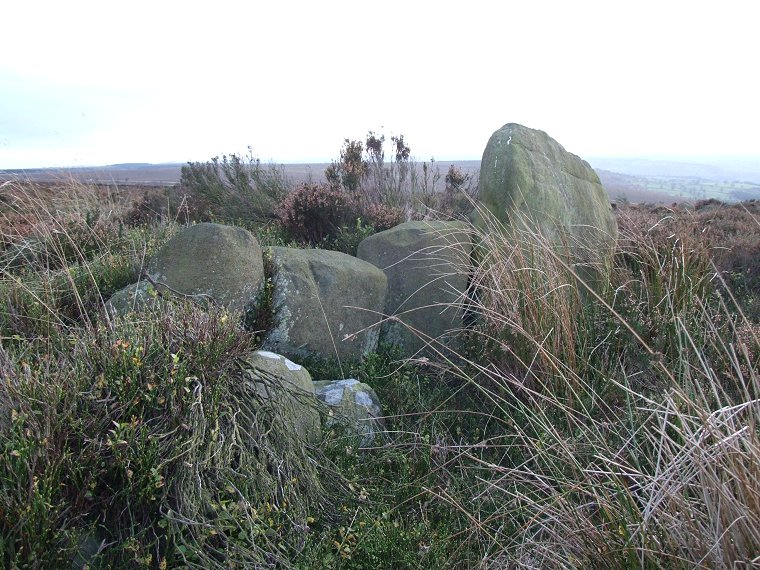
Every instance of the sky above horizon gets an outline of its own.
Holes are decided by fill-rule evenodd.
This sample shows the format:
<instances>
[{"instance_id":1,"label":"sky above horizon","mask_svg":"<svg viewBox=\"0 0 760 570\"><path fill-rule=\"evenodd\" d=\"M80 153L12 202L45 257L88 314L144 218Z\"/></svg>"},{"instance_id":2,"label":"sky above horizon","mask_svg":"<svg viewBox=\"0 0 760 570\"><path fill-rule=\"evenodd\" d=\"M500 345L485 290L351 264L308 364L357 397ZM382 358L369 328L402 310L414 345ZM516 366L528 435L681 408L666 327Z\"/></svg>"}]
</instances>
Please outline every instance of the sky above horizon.
<instances>
[{"instance_id":1,"label":"sky above horizon","mask_svg":"<svg viewBox=\"0 0 760 570\"><path fill-rule=\"evenodd\" d=\"M137 0L129 3L28 1L7 3L3 8L3 45L0 61L0 169L99 165L130 162L169 162L204 161L221 154L252 152L266 162L326 162L337 157L344 138L363 140L368 131L403 135L418 160L479 159L492 132L512 121L547 133L580 157L760 155L760 127L757 25L760 6L753 0L723 2L643 0L633 3L601 1L385 1L381 3L273 1L197 3Z\"/></svg>"}]
</instances>

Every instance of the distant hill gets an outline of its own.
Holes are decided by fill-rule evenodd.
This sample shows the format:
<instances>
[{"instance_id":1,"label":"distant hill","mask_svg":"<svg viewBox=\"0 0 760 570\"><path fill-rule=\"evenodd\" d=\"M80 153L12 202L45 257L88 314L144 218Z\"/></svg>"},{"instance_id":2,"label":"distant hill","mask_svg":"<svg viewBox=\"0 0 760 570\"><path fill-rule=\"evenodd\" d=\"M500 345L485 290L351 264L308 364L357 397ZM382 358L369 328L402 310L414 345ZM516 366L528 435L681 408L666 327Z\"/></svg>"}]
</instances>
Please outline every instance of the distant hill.
<instances>
[{"instance_id":1,"label":"distant hill","mask_svg":"<svg viewBox=\"0 0 760 570\"><path fill-rule=\"evenodd\" d=\"M66 168L48 168L0 170L0 181L11 179L27 180L37 182L57 182L62 180L73 179L87 183L130 185L161 186L173 185L179 182L181 173L182 164L125 163L102 166Z\"/></svg>"},{"instance_id":2,"label":"distant hill","mask_svg":"<svg viewBox=\"0 0 760 570\"><path fill-rule=\"evenodd\" d=\"M760 199L760 158L727 158L682 160L616 157L587 159L599 175L602 183L612 200L626 200L630 202L669 203L715 198L725 201ZM56 182L73 178L84 182L106 184L156 186L169 186L179 183L182 164L122 163L96 167L21 169L0 171L0 181L15 179L43 182ZM289 179L295 184L308 181L323 182L326 164L288 164L280 165ZM450 163L476 178L479 172L480 160L463 161L438 161L433 164L440 174L438 181L440 186Z\"/></svg>"},{"instance_id":3,"label":"distant hill","mask_svg":"<svg viewBox=\"0 0 760 570\"><path fill-rule=\"evenodd\" d=\"M736 157L719 157L682 160L636 158L589 158L589 163L595 168L612 199L626 199L632 202L643 202L660 203L703 200L713 198L728 202L755 199L760 199L760 159Z\"/></svg>"},{"instance_id":4,"label":"distant hill","mask_svg":"<svg viewBox=\"0 0 760 570\"><path fill-rule=\"evenodd\" d=\"M611 201L619 201L623 200L633 203L650 203L654 204L661 203L668 203L685 201L668 192L651 190L647 189L647 178L614 172L601 169L595 169L605 190L606 190Z\"/></svg>"},{"instance_id":5,"label":"distant hill","mask_svg":"<svg viewBox=\"0 0 760 570\"><path fill-rule=\"evenodd\" d=\"M108 165L102 168L125 170L150 168L156 166L166 166L164 165L156 165L149 163L120 163L116 164Z\"/></svg>"},{"instance_id":6,"label":"distant hill","mask_svg":"<svg viewBox=\"0 0 760 570\"><path fill-rule=\"evenodd\" d=\"M700 158L677 160L664 158L660 159L648 158L604 157L600 158L588 158L587 161L595 168L623 174L651 177L670 177L683 178L690 177L723 182L732 181L751 182L760 185L760 157L730 157Z\"/></svg>"}]
</instances>

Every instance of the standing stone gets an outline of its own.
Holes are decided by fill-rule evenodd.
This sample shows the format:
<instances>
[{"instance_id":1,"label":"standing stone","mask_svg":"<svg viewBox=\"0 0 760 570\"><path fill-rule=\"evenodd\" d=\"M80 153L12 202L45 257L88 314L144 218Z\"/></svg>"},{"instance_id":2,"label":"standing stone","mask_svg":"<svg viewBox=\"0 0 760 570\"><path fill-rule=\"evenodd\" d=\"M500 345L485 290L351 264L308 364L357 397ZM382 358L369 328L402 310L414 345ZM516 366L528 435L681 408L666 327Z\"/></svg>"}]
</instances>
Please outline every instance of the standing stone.
<instances>
[{"instance_id":1,"label":"standing stone","mask_svg":"<svg viewBox=\"0 0 760 570\"><path fill-rule=\"evenodd\" d=\"M463 328L463 300L467 290L472 244L470 234L462 222L432 221L412 221L373 235L363 240L358 247L357 256L382 269L388 278L388 293L385 306L386 315L394 317L383 322L382 340L398 347L408 356L414 355L431 344L434 349L440 350L444 347L456 349L457 332ZM428 353L435 352L427 348Z\"/></svg>"},{"instance_id":2,"label":"standing stone","mask_svg":"<svg viewBox=\"0 0 760 570\"><path fill-rule=\"evenodd\" d=\"M176 292L201 299L207 297L235 312L242 312L252 305L264 281L264 272L261 248L253 234L242 228L210 223L203 223L188 227L169 240L148 263L147 273L158 286L160 291Z\"/></svg>"},{"instance_id":3,"label":"standing stone","mask_svg":"<svg viewBox=\"0 0 760 570\"><path fill-rule=\"evenodd\" d=\"M263 341L265 348L296 358L315 356L323 358L359 358L376 349L379 332L378 325L385 301L387 280L383 272L371 264L343 253L316 249L305 250L273 246L270 250L273 268L273 326Z\"/></svg>"},{"instance_id":4,"label":"standing stone","mask_svg":"<svg viewBox=\"0 0 760 570\"><path fill-rule=\"evenodd\" d=\"M524 218L532 230L538 230L558 247L568 252L580 276L603 288L608 281L617 234L617 226L608 197L597 175L587 162L568 152L556 141L542 131L530 129L518 124L510 123L493 133L484 151L480 174L480 201L498 220L507 225L514 224L517 229L523 229L519 218Z\"/></svg>"}]
</instances>

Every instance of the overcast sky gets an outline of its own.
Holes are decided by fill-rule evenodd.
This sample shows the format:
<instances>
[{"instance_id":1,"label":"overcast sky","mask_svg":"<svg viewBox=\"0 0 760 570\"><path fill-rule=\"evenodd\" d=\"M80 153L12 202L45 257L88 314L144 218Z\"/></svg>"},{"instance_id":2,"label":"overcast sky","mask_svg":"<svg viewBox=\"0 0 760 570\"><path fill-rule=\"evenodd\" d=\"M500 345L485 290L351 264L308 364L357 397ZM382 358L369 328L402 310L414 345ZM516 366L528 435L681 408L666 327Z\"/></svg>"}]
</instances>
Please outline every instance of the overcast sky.
<instances>
[{"instance_id":1,"label":"overcast sky","mask_svg":"<svg viewBox=\"0 0 760 570\"><path fill-rule=\"evenodd\" d=\"M185 162L245 150L249 144L260 159L281 162L321 162L337 157L343 138L363 139L368 130L403 133L417 159L479 159L490 134L505 123L516 122L548 132L568 150L584 157L604 156L760 154L760 41L758 37L760 6L756 0L535 1L320 1L170 2L165 0L109 2L9 0L3 4L0 61L0 168L97 165L124 162Z\"/></svg>"}]
</instances>

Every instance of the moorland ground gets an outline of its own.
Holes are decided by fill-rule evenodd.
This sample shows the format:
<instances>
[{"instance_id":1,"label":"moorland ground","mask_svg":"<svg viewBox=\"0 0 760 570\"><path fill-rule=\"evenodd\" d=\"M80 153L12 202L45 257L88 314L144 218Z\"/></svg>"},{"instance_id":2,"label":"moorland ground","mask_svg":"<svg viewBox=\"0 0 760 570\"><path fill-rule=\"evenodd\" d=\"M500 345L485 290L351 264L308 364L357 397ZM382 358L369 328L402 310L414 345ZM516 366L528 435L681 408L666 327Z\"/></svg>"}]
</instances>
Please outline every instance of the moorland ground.
<instances>
[{"instance_id":1,"label":"moorland ground","mask_svg":"<svg viewBox=\"0 0 760 570\"><path fill-rule=\"evenodd\" d=\"M760 170L757 166L757 161L697 158L690 161L654 160L616 158L591 158L591 163L595 168L611 200L638 203L667 204L712 199L733 202L760 197ZM17 179L48 183L72 180L89 184L113 184L123 188L127 186L165 186L179 183L183 164L122 164L90 168L10 170L0 171L0 182ZM329 163L293 164L278 165L293 184L307 182L324 182L324 172ZM480 167L479 160L456 160L431 163L432 167L445 170L452 164L465 174L476 177ZM443 189L443 181L439 180L438 190Z\"/></svg>"},{"instance_id":2,"label":"moorland ground","mask_svg":"<svg viewBox=\"0 0 760 570\"><path fill-rule=\"evenodd\" d=\"M0 558L7 568L61 568L74 564L96 568L736 568L760 561L760 466L758 354L760 350L760 204L710 201L668 207L622 203L615 209L620 231L609 288L591 294L538 234L489 226L472 229L481 252L492 257L470 276L478 293L467 305L474 317L458 359L405 360L384 346L359 363L304 362L316 380L351 375L374 386L385 408L387 432L370 447L336 426L316 445L303 447L285 436L277 410L258 414L236 380L236 359L259 344L261 331L245 329L223 311L186 302L168 303L148 313L109 318L103 304L113 292L135 280L147 257L184 225L206 219L245 226L264 244L334 248L351 254L359 240L390 222L408 218L463 217L472 206L466 172L448 171L448 190L396 192L403 165L396 164L388 189L338 176L336 186L300 185L297 195L330 197L332 207L312 214L320 240L302 243L281 205L294 186L281 171L254 163L242 166L246 184L232 185L220 170L199 165L174 188L11 182L0 187Z\"/></svg>"}]
</instances>

